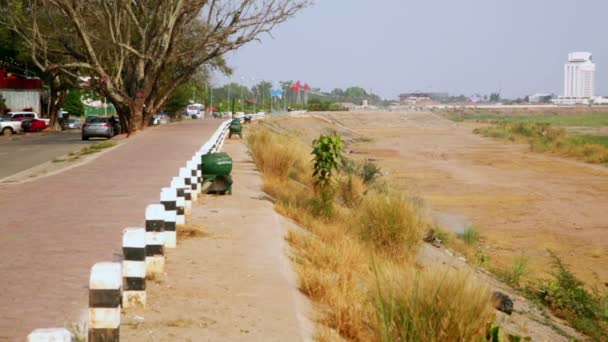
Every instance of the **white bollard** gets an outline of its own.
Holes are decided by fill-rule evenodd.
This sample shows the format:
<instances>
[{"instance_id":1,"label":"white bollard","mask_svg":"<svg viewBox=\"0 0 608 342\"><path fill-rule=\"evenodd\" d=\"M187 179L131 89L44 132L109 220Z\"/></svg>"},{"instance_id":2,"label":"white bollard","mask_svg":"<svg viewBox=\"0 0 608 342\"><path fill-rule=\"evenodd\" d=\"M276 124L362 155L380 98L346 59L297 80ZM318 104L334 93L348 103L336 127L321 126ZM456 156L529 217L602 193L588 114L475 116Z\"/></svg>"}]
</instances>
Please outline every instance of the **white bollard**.
<instances>
[{"instance_id":1,"label":"white bollard","mask_svg":"<svg viewBox=\"0 0 608 342\"><path fill-rule=\"evenodd\" d=\"M27 340L29 342L71 342L73 339L73 337L69 330L65 328L50 328L46 329L37 329L30 333Z\"/></svg>"},{"instance_id":2,"label":"white bollard","mask_svg":"<svg viewBox=\"0 0 608 342\"><path fill-rule=\"evenodd\" d=\"M145 261L146 265L146 275L152 275L160 274L164 271L165 259L164 252L165 234L164 229L165 207L161 204L155 204L147 206L145 214L146 216L145 238L146 246L146 257Z\"/></svg>"},{"instance_id":3,"label":"white bollard","mask_svg":"<svg viewBox=\"0 0 608 342\"><path fill-rule=\"evenodd\" d=\"M119 341L120 330L121 310L120 306L121 302L122 275L120 263L107 262L95 263L92 268L89 283L89 308L88 331L88 342L115 341Z\"/></svg>"},{"instance_id":4,"label":"white bollard","mask_svg":"<svg viewBox=\"0 0 608 342\"><path fill-rule=\"evenodd\" d=\"M145 307L146 303L146 242L145 238L146 232L145 228L126 228L123 232L123 258L122 265L123 287L122 304L123 308L141 307Z\"/></svg>"}]
</instances>

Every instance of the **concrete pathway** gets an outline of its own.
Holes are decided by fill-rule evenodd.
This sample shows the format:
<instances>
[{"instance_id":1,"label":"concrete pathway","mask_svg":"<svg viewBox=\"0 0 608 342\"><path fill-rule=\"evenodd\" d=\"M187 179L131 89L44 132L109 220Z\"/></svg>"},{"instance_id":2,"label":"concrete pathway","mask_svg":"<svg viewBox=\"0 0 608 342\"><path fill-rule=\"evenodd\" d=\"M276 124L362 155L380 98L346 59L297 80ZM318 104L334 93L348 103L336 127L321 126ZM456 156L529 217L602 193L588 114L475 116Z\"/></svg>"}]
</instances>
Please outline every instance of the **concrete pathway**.
<instances>
[{"instance_id":1,"label":"concrete pathway","mask_svg":"<svg viewBox=\"0 0 608 342\"><path fill-rule=\"evenodd\" d=\"M310 309L307 301L297 288L296 278L287 255L287 245L284 239L289 223L274 211L273 204L268 201L261 189L262 181L243 143L238 140L228 140L224 148L234 159L233 179L234 183L232 196L215 196L205 195L193 207L189 222L194 226L204 226L210 235L204 238L182 240L176 249L168 250L165 276L147 283L148 306L145 311L126 315L121 328L121 338L132 341L312 341L312 330L309 318Z\"/></svg>"},{"instance_id":2,"label":"concrete pathway","mask_svg":"<svg viewBox=\"0 0 608 342\"><path fill-rule=\"evenodd\" d=\"M121 254L121 237L123 228L131 226L143 226L145 206L158 202L160 189L169 185L171 179L220 124L222 120L197 120L153 128L129 138L124 144L88 163L61 173L23 184L0 185L0 341L22 340L34 328L62 326L86 318L87 288L90 267L96 262L118 260Z\"/></svg>"}]
</instances>

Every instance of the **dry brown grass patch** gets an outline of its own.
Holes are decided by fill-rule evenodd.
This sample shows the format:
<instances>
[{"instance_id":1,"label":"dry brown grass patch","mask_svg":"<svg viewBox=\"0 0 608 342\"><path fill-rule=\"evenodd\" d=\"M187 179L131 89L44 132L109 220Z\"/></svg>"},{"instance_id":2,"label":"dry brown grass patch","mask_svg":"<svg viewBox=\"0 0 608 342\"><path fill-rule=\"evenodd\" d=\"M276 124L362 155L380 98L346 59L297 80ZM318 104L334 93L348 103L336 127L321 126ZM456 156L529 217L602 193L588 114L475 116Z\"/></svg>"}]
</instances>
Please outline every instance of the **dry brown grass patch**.
<instances>
[{"instance_id":1,"label":"dry brown grass patch","mask_svg":"<svg viewBox=\"0 0 608 342\"><path fill-rule=\"evenodd\" d=\"M177 227L177 238L180 240L190 239L197 238L203 238L209 236L209 234L206 228L200 225L193 224L188 224Z\"/></svg>"}]
</instances>

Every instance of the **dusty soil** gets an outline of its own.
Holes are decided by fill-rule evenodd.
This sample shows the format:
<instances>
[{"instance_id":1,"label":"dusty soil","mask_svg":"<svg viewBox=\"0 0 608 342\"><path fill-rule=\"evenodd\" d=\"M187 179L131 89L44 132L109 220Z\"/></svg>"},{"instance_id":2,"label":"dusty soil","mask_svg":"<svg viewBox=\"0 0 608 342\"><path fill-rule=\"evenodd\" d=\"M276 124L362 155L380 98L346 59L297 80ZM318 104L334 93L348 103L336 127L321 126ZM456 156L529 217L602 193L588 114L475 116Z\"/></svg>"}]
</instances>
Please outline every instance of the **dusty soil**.
<instances>
[{"instance_id":1,"label":"dusty soil","mask_svg":"<svg viewBox=\"0 0 608 342\"><path fill-rule=\"evenodd\" d=\"M275 212L273 206L261 190L261 178L241 141L228 140L224 148L234 160L233 180L233 196L204 196L193 207L188 225L205 227L209 237L181 240L176 249L168 250L165 276L147 283L148 304L145 310L125 314L120 336L127 341L289 341L312 340L312 326L308 318L310 313L308 301L298 292L295 275L291 268L284 237L291 224Z\"/></svg>"},{"instance_id":2,"label":"dusty soil","mask_svg":"<svg viewBox=\"0 0 608 342\"><path fill-rule=\"evenodd\" d=\"M532 271L537 275L547 274L550 259L547 249L554 251L570 265L574 273L589 283L608 283L608 168L544 154L530 152L528 146L502 142L472 134L475 124L453 122L431 113L380 113L366 114L350 113L326 115L332 119L364 136L372 137L373 141L352 144L351 149L369 158L377 159L391 183L420 197L425 201L436 219L456 232L461 232L469 223L477 226L482 232L484 244L488 247L487 252L498 266L506 266L516 257L522 255L530 257Z\"/></svg>"},{"instance_id":3,"label":"dusty soil","mask_svg":"<svg viewBox=\"0 0 608 342\"><path fill-rule=\"evenodd\" d=\"M346 136L352 158L374 159L383 169L385 178L389 183L421 199L428 211L428 216L443 227L460 234L469 225L475 225L482 234L482 247L495 267L507 267L515 258L523 255L529 258L528 279L548 276L550 261L548 250L556 252L571 268L574 273L588 283L602 286L608 279L608 168L587 164L550 155L530 152L528 146L506 143L472 134L475 123L455 123L432 113L396 113L376 112L371 113L326 113L317 118L310 116L297 119L281 119L274 123L276 130L295 129L304 139L311 140L320 133L335 130ZM511 317L498 313L498 321L507 331L542 341L567 341L569 336L581 337L563 322L537 308L486 272L475 270L493 288L508 293L514 298L516 311ZM462 260L451 255L448 251L425 245L420 257L420 262L428 265L436 263L449 264L458 268L473 268Z\"/></svg>"}]
</instances>

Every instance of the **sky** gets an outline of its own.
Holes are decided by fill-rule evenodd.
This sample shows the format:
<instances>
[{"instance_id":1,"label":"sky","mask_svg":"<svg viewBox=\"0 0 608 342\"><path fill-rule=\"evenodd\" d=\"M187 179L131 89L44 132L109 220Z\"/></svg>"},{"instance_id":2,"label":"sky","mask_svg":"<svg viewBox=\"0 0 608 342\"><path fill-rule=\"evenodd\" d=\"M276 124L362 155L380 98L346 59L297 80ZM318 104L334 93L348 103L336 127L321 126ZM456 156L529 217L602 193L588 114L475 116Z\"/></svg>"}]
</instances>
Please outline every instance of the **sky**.
<instances>
[{"instance_id":1,"label":"sky","mask_svg":"<svg viewBox=\"0 0 608 342\"><path fill-rule=\"evenodd\" d=\"M563 93L563 66L570 51L591 51L596 65L596 95L608 95L608 47L607 0L332 0L316 0L314 4L274 30L271 37L267 35L229 55L228 60L234 71L231 81L253 84L261 81L300 80L325 91L352 86L359 86L392 100L404 92L424 91L447 92L456 95L488 94L500 90L503 97L515 98L536 93Z\"/></svg>"}]
</instances>

